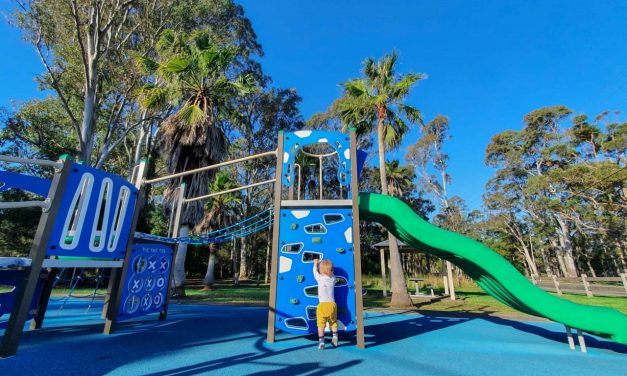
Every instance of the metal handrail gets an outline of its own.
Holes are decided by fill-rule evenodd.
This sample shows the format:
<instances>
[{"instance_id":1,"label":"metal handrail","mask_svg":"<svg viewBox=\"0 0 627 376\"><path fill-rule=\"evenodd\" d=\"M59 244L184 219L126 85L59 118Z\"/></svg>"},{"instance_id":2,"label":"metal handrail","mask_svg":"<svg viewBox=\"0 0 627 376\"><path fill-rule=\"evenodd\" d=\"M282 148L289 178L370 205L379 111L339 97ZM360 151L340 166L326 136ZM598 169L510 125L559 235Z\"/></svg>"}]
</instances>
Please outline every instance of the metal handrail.
<instances>
[{"instance_id":1,"label":"metal handrail","mask_svg":"<svg viewBox=\"0 0 627 376\"><path fill-rule=\"evenodd\" d=\"M63 162L54 161L38 159L31 159L25 158L15 157L4 155L0 155L0 161L12 163L31 164L35 164L50 167L57 169L61 169L63 166Z\"/></svg>"},{"instance_id":2,"label":"metal handrail","mask_svg":"<svg viewBox=\"0 0 627 376\"><path fill-rule=\"evenodd\" d=\"M201 172L207 171L241 162L272 155L276 157L276 149L271 151L265 152L253 155L224 162L208 166L186 171L152 179L145 179L143 184L153 184L159 182L193 174Z\"/></svg>"}]
</instances>

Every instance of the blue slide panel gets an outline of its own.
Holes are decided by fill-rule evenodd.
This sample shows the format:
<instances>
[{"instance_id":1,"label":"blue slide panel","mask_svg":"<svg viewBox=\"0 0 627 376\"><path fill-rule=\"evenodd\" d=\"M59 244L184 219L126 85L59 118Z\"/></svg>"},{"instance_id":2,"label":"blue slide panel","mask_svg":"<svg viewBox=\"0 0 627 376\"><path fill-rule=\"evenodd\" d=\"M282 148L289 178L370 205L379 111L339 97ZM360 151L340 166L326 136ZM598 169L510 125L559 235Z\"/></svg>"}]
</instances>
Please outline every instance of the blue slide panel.
<instances>
[{"instance_id":1,"label":"blue slide panel","mask_svg":"<svg viewBox=\"0 0 627 376\"><path fill-rule=\"evenodd\" d=\"M93 168L73 163L70 175L64 190L60 210L55 222L47 249L47 256L66 256L91 257L117 259L124 258L131 228L134 210L136 203L138 190L130 183L121 177Z\"/></svg>"},{"instance_id":2,"label":"blue slide panel","mask_svg":"<svg viewBox=\"0 0 627 376\"><path fill-rule=\"evenodd\" d=\"M120 309L118 315L120 321L142 316L161 311L167 292L173 253L172 249L164 245L158 244L135 244L132 249L129 268L126 274Z\"/></svg>"},{"instance_id":3,"label":"blue slide panel","mask_svg":"<svg viewBox=\"0 0 627 376\"><path fill-rule=\"evenodd\" d=\"M339 331L352 331L356 330L355 317L356 311L354 281L355 282L352 219L350 207L306 208L281 208L279 247L279 267L277 279L276 328L294 334L317 333L315 310L318 303L316 282L313 275L313 257L317 256L323 259L330 259L333 263L337 282L334 293L338 309Z\"/></svg>"}]
</instances>

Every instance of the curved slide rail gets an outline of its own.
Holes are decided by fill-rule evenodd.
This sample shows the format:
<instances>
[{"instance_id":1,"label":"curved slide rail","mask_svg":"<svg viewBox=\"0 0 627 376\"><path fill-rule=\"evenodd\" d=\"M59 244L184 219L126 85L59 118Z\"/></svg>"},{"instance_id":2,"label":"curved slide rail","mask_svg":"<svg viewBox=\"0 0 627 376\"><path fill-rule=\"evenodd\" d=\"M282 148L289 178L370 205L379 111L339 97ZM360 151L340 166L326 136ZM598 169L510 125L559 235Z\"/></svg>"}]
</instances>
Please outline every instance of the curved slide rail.
<instances>
[{"instance_id":1,"label":"curved slide rail","mask_svg":"<svg viewBox=\"0 0 627 376\"><path fill-rule=\"evenodd\" d=\"M447 260L459 267L472 278L488 293L510 307L529 314L546 318L597 335L610 338L618 343L627 344L627 316L614 309L574 303L554 296L532 284L512 265L500 255L479 242L456 233L442 229L429 223L414 213L412 209L400 200L387 195L360 193L359 198L360 219L379 222L399 239L419 250Z\"/></svg>"}]
</instances>

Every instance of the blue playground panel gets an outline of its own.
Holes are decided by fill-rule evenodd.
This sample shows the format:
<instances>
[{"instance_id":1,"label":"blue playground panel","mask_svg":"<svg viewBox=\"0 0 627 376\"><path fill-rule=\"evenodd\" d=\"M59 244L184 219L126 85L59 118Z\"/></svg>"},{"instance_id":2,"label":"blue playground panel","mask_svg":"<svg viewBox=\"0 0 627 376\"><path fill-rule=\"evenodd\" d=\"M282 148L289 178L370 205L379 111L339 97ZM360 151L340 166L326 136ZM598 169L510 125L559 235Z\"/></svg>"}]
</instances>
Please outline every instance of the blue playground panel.
<instances>
[{"instance_id":1,"label":"blue playground panel","mask_svg":"<svg viewBox=\"0 0 627 376\"><path fill-rule=\"evenodd\" d=\"M335 132L303 130L284 134L283 176L283 186L288 187L294 183L294 165L295 157L303 146L314 144L327 144L334 148L339 158L339 166L337 176L339 181L342 186L349 186L351 174L350 167L350 136L346 134Z\"/></svg>"},{"instance_id":2,"label":"blue playground panel","mask_svg":"<svg viewBox=\"0 0 627 376\"><path fill-rule=\"evenodd\" d=\"M14 288L10 291L5 293L0 293L0 329L5 329L13 308L17 293L17 287L20 282L24 280L30 269L26 268L24 269L18 269L0 270L0 286L11 286ZM38 302L43 286L45 279L48 274L46 271L42 271L31 304L27 321L33 318L36 312Z\"/></svg>"},{"instance_id":3,"label":"blue playground panel","mask_svg":"<svg viewBox=\"0 0 627 376\"><path fill-rule=\"evenodd\" d=\"M55 223L47 249L47 256L69 256L119 259L124 257L132 223L132 219L136 202L138 190L130 183L121 177L90 167L74 163L66 184L61 203L59 218Z\"/></svg>"},{"instance_id":4,"label":"blue playground panel","mask_svg":"<svg viewBox=\"0 0 627 376\"><path fill-rule=\"evenodd\" d=\"M132 249L129 268L125 280L120 309L118 315L118 320L120 321L161 311L167 292L172 261L173 251L168 246L157 244L135 244Z\"/></svg>"},{"instance_id":5,"label":"blue playground panel","mask_svg":"<svg viewBox=\"0 0 627 376\"><path fill-rule=\"evenodd\" d=\"M562 376L627 375L627 347L586 334L588 354L568 350L562 324L544 322L518 321L487 317L462 318L431 315L365 312L366 350L357 349L350 341L351 335L340 335L340 348L317 351L317 338L281 336L272 345L265 343L268 309L260 307L244 307L170 304L169 320L165 322L137 319L121 323L118 332L109 336L101 334L100 302L86 313L89 301L72 299L58 312L61 302L51 301L44 329L24 334L18 356L0 360L0 372L3 376L44 374L49 375L189 375L202 374L235 376L242 375L452 375L541 375Z\"/></svg>"},{"instance_id":6,"label":"blue playground panel","mask_svg":"<svg viewBox=\"0 0 627 376\"><path fill-rule=\"evenodd\" d=\"M333 261L337 283L334 293L338 309L338 323L340 331L352 331L356 329L355 321L354 256L353 250L352 209L344 207L323 208L319 207L313 208L298 207L281 209L279 245L279 267L277 279L276 328L295 334L316 333L317 285L313 275L313 256Z\"/></svg>"},{"instance_id":7,"label":"blue playground panel","mask_svg":"<svg viewBox=\"0 0 627 376\"><path fill-rule=\"evenodd\" d=\"M25 175L8 171L0 170L0 192L2 192L11 189L17 189L27 191L45 197L48 195L52 181L34 176Z\"/></svg>"}]
</instances>

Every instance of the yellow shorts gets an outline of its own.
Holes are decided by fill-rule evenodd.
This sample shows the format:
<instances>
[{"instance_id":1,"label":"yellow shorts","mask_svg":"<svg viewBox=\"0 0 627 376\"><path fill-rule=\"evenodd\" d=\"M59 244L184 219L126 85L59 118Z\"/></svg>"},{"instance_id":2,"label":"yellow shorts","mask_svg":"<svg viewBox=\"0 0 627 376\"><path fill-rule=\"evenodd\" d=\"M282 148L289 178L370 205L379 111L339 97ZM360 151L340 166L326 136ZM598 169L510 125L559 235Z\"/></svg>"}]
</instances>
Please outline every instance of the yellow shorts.
<instances>
[{"instance_id":1,"label":"yellow shorts","mask_svg":"<svg viewBox=\"0 0 627 376\"><path fill-rule=\"evenodd\" d=\"M337 306L335 302L320 302L317 307L316 313L317 323L317 328L322 328L326 327L327 320L332 329L337 329Z\"/></svg>"}]
</instances>

